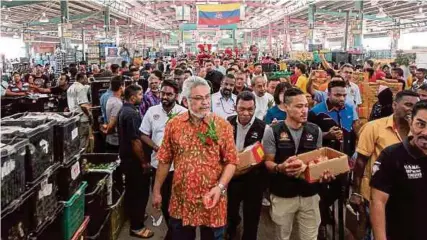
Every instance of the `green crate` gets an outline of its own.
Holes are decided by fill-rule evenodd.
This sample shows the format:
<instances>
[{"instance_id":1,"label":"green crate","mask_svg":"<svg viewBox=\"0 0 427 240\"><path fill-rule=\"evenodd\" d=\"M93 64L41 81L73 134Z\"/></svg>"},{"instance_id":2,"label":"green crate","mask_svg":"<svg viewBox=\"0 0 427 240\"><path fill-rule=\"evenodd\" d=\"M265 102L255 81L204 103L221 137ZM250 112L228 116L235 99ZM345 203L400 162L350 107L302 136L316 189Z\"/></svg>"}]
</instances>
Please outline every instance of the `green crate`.
<instances>
[{"instance_id":1,"label":"green crate","mask_svg":"<svg viewBox=\"0 0 427 240\"><path fill-rule=\"evenodd\" d=\"M62 224L63 240L70 240L73 236L76 231L80 226L84 220L85 206L85 190L87 186L87 182L82 182L79 188L73 196L67 201L63 202L64 206L64 210L62 218Z\"/></svg>"}]
</instances>

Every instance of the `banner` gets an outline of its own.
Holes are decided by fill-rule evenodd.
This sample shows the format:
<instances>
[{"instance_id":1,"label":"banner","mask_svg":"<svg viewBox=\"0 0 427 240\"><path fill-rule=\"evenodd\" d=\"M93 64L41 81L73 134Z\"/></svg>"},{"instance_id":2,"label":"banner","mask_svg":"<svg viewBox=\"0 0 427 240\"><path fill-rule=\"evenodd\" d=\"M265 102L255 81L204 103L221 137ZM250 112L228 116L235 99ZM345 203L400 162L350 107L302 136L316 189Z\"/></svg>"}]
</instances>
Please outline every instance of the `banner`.
<instances>
[{"instance_id":1,"label":"banner","mask_svg":"<svg viewBox=\"0 0 427 240\"><path fill-rule=\"evenodd\" d=\"M198 7L198 25L213 25L215 26L226 25L240 22L240 3L234 4L200 5Z\"/></svg>"}]
</instances>

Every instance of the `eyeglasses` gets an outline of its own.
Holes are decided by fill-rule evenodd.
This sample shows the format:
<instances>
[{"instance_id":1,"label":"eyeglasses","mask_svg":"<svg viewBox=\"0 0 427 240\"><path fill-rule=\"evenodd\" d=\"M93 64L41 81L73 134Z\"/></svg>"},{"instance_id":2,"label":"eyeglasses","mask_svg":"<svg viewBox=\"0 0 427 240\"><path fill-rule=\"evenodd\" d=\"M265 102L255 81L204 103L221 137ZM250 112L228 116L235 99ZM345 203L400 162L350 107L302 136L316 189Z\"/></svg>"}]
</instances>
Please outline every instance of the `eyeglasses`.
<instances>
[{"instance_id":1,"label":"eyeglasses","mask_svg":"<svg viewBox=\"0 0 427 240\"><path fill-rule=\"evenodd\" d=\"M351 71L343 71L343 73L348 74L353 74L353 72Z\"/></svg>"},{"instance_id":2,"label":"eyeglasses","mask_svg":"<svg viewBox=\"0 0 427 240\"><path fill-rule=\"evenodd\" d=\"M204 97L202 96L188 97L191 99L197 101L204 102L202 101L210 102L211 98L211 97L212 96L208 95Z\"/></svg>"}]
</instances>

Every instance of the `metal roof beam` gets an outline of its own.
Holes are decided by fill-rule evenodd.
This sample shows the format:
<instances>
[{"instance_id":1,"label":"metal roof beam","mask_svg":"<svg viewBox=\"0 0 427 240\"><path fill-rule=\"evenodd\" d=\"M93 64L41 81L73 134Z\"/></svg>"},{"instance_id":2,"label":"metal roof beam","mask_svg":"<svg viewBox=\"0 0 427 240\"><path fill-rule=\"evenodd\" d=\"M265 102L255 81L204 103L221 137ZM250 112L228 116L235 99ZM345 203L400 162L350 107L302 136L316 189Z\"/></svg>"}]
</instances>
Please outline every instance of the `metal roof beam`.
<instances>
[{"instance_id":1,"label":"metal roof beam","mask_svg":"<svg viewBox=\"0 0 427 240\"><path fill-rule=\"evenodd\" d=\"M316 10L315 14L322 14L334 16L339 17L345 17L346 13L344 12L337 12L324 10L318 9L320 10ZM375 17L377 16L364 14L363 17L364 19L371 20L383 21L388 22L392 22L393 20L393 18L387 17L383 18L379 18ZM357 17L358 13L356 13L352 12L351 14L350 12L350 17Z\"/></svg>"},{"instance_id":2,"label":"metal roof beam","mask_svg":"<svg viewBox=\"0 0 427 240\"><path fill-rule=\"evenodd\" d=\"M7 8L23 6L28 5L35 4L39 4L45 2L49 2L47 1L0 1L1 8L2 7L7 7Z\"/></svg>"},{"instance_id":3,"label":"metal roof beam","mask_svg":"<svg viewBox=\"0 0 427 240\"><path fill-rule=\"evenodd\" d=\"M45 22L40 22L38 21L29 23L29 26L36 26L52 24L57 24L61 23L61 17L55 17L57 18L53 18L49 19L49 22L43 23ZM70 16L69 19L71 21L84 19L92 16L93 17L97 16L97 18L100 12L98 12L96 13L90 13L74 15Z\"/></svg>"}]
</instances>

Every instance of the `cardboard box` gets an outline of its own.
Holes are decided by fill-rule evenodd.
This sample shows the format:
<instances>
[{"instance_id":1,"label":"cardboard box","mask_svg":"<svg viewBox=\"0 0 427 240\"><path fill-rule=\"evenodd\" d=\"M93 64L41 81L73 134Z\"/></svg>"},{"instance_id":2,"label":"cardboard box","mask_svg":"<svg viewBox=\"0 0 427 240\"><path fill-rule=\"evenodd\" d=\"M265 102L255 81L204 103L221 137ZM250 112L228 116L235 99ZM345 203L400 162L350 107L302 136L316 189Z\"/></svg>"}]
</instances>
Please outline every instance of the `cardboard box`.
<instances>
[{"instance_id":1,"label":"cardboard box","mask_svg":"<svg viewBox=\"0 0 427 240\"><path fill-rule=\"evenodd\" d=\"M305 180L311 183L319 181L325 170L328 170L335 176L349 171L348 158L346 154L340 152L330 148L326 147L322 147L322 148L312 151L298 155L297 154L297 158L301 160L307 164L321 156L326 156L329 160L322 161L316 164L309 164L303 174Z\"/></svg>"},{"instance_id":2,"label":"cardboard box","mask_svg":"<svg viewBox=\"0 0 427 240\"><path fill-rule=\"evenodd\" d=\"M264 150L262 145L260 142L256 142L256 143L246 148L242 152L238 154L239 162L239 164L236 169L235 175L241 175L247 172L252 168L260 163L264 160Z\"/></svg>"}]
</instances>

